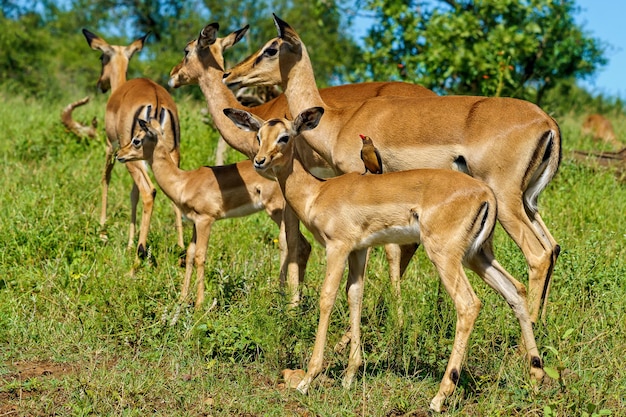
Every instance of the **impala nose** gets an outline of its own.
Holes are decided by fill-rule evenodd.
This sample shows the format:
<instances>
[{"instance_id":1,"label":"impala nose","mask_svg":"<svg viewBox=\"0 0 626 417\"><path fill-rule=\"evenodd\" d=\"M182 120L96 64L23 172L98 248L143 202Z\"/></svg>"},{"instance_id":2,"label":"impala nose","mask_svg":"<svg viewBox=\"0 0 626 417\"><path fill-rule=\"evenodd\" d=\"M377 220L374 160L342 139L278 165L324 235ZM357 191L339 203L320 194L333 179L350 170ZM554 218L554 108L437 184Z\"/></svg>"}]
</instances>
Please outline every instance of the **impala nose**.
<instances>
[{"instance_id":1,"label":"impala nose","mask_svg":"<svg viewBox=\"0 0 626 417\"><path fill-rule=\"evenodd\" d=\"M257 159L256 157L254 160L254 165L256 169L262 168L266 161L266 157L264 157Z\"/></svg>"}]
</instances>

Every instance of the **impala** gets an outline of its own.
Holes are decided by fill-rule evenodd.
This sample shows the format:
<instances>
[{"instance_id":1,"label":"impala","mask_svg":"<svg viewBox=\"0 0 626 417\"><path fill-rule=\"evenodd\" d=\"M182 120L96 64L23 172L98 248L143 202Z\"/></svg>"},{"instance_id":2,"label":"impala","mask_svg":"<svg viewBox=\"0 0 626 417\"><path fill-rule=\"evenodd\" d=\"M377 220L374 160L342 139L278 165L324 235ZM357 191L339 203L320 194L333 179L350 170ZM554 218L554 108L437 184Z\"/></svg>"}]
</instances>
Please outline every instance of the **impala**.
<instances>
[{"instance_id":1,"label":"impala","mask_svg":"<svg viewBox=\"0 0 626 417\"><path fill-rule=\"evenodd\" d=\"M204 94L209 112L220 134L230 146L250 158L254 157L258 149L258 145L253 134L246 134L235 127L223 113L224 108L235 108L248 111L263 118L280 117L290 114L284 93L267 103L252 107L246 107L240 103L230 89L223 84L224 64L223 51L241 40L248 30L248 25L222 38L217 37L219 23L211 23L203 28L197 38L186 45L182 61L171 70L169 85L175 88L185 85L198 84ZM319 92L326 102L334 106L350 106L372 97L383 95L414 96L436 96L435 93L419 85L399 82L377 82L354 84L321 89ZM399 279L416 248L408 246L402 254L396 246L386 247L391 270L390 275L399 296ZM304 142L299 142L301 156L304 160L307 167L317 174L324 177L335 175L339 173ZM288 241L296 237L290 230L299 230L297 220L288 208L285 212ZM291 288L297 288L298 281L304 272L294 270L294 258L290 257L289 280ZM298 294L294 292L292 300L295 304L299 299ZM296 243L290 243L291 248Z\"/></svg>"},{"instance_id":2,"label":"impala","mask_svg":"<svg viewBox=\"0 0 626 417\"><path fill-rule=\"evenodd\" d=\"M344 387L349 387L362 362L360 339L360 323L367 250L371 245L421 243L438 272L442 283L453 300L457 315L456 331L449 361L438 392L429 405L431 409L440 412L445 398L451 394L459 380L462 361L467 351L468 340L481 306L463 269L463 265L472 269L489 285L505 298L518 319L533 378L540 380L545 376L535 340L525 297L525 287L504 270L494 258L492 250L492 236L496 220L496 199L491 189L484 183L462 173L449 170L424 169L373 175L350 173L326 180L317 179L306 170L294 145L297 135L316 127L324 111L321 106L303 110L292 122L283 118L271 119L266 122L245 111L230 109L224 111L240 129L257 132L260 148L254 160L256 170L276 177L287 201L301 220L326 250L326 272L320 293L320 317L313 351L306 374L296 388L305 394L312 381L321 372L330 316L347 261L349 268L346 290L349 305L351 334L349 359L343 382Z\"/></svg>"},{"instance_id":3,"label":"impala","mask_svg":"<svg viewBox=\"0 0 626 417\"><path fill-rule=\"evenodd\" d=\"M105 40L83 28L83 33L90 47L101 52L102 71L97 84L102 92L112 91L106 106L105 119L105 129L107 138L105 167L102 182L103 187L100 223L103 230L102 237L106 238L105 226L107 213L108 188L115 160L114 156L115 148L127 145L138 129L137 116L149 106L155 111L154 117L163 110L169 113L166 129L166 139L170 145L170 153L175 163L179 164L179 147L180 133L177 107L170 95L163 87L146 78L139 78L126 81L126 74L129 61L134 54L143 48L147 34L126 46L109 45ZM134 182L131 193L131 211L128 247L133 248L138 200L141 195L143 209L137 251L138 257L144 257L147 253L147 238L156 191L142 162L132 162L125 165ZM179 209L174 206L179 247L184 248L182 218Z\"/></svg>"},{"instance_id":4,"label":"impala","mask_svg":"<svg viewBox=\"0 0 626 417\"><path fill-rule=\"evenodd\" d=\"M279 36L269 41L258 51L231 69L223 81L231 86L282 84L291 114L297 114L313 105L326 108L325 116L317 130L303 132L303 139L338 172L364 172L364 164L360 157L361 142L359 135L375 136L376 146L382 158L383 173L418 168L440 168L461 170L483 181L493 189L498 201L498 220L521 249L529 267L529 301L532 321L536 321L549 289L550 277L560 249L539 215L537 204L538 196L555 175L561 159L561 140L559 128L555 121L534 104L517 99L457 96L409 98L399 97L379 97L362 101L351 107L337 108L326 102L318 92L308 52L297 33L285 22L274 16Z\"/></svg>"},{"instance_id":5,"label":"impala","mask_svg":"<svg viewBox=\"0 0 626 417\"><path fill-rule=\"evenodd\" d=\"M581 133L584 135L590 136L596 141L608 144L617 149L622 149L624 146L617 138L610 120L599 114L590 114L585 119L583 123Z\"/></svg>"},{"instance_id":6,"label":"impala","mask_svg":"<svg viewBox=\"0 0 626 417\"><path fill-rule=\"evenodd\" d=\"M194 225L192 239L186 251L186 270L181 292L181 303L187 300L194 263L196 268L196 296L195 307L199 308L204 300L204 272L207 249L213 223L218 220L245 216L265 210L281 230L279 243L281 248L281 267L284 263L286 245L282 223L284 200L277 182L263 177L256 173L251 161L247 160L235 164L211 167L203 167L190 171L181 170L171 156L171 145L166 136L168 127L168 113L162 108L158 118L150 118L151 110L149 105L146 110L149 120L138 119L140 128L132 140L117 151L117 160L124 163L142 160L149 162L159 187ZM310 244L300 235L299 260L300 266L304 271L310 250ZM284 275L281 270L281 282Z\"/></svg>"}]
</instances>

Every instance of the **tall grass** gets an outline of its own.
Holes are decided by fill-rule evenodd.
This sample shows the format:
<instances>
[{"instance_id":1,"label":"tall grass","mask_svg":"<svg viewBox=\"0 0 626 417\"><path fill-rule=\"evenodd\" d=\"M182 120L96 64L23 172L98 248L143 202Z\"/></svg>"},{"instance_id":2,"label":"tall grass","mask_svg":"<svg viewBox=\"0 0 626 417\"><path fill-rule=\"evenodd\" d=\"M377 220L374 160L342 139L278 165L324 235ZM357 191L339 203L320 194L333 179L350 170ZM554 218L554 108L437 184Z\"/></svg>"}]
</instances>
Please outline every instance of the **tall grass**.
<instances>
[{"instance_id":1,"label":"tall grass","mask_svg":"<svg viewBox=\"0 0 626 417\"><path fill-rule=\"evenodd\" d=\"M170 326L182 277L170 203L161 192L157 197L149 241L155 263L145 263L134 277L129 276L135 253L126 249L131 179L122 166L114 168L109 200L108 243L99 240L100 179L104 161L103 137L100 141L80 141L61 127L59 113L66 103L41 103L3 95L0 110L0 170L0 415L206 415L273 416L296 415L425 415L429 400L435 394L449 356L456 318L451 304L422 250L412 262L402 284L405 318L403 328L398 325L382 250L374 250L369 264L362 321L365 365L355 387L344 391L339 382L348 358L331 350L348 326L345 296L338 299L331 323L324 375L316 381L307 397L284 388L279 374L283 368L306 368L317 324L317 293L325 268L324 251L314 243L301 308L288 310L278 284L277 229L265 214L218 222L213 228L207 262L208 299L217 298L217 307L210 311L183 310L176 326ZM511 310L480 279L470 277L484 306L475 327L459 387L447 402L447 415L459 416L620 415L626 404L626 377L621 359L626 348L626 215L626 189L610 173L575 164L568 155L572 149L594 147L578 130L580 119L570 116L559 121L563 130L564 157L560 172L540 199L543 218L563 248L555 270L546 321L537 325L536 336L546 365L557 378L538 387L532 384L519 350L519 329ZM182 167L188 170L212 162L217 134L202 122L201 103L179 99L182 131ZM496 254L501 263L523 282L527 282L525 261L515 244L498 227L495 240ZM100 96L74 114L77 119L88 120L97 114L101 125L105 98ZM26 367L40 367L44 372L28 374ZM626 122L616 122L616 130L623 132ZM233 151L229 155L230 162L242 158ZM187 224L186 241L192 232Z\"/></svg>"}]
</instances>

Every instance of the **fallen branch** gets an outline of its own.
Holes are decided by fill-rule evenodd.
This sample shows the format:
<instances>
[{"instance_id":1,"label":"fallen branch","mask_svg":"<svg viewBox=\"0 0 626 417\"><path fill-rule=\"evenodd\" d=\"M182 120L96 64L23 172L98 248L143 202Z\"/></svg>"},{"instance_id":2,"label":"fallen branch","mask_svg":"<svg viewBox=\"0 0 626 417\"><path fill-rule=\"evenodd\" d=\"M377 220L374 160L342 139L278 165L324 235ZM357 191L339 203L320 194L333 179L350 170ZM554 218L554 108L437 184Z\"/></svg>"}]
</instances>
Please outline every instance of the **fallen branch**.
<instances>
[{"instance_id":1,"label":"fallen branch","mask_svg":"<svg viewBox=\"0 0 626 417\"><path fill-rule=\"evenodd\" d=\"M626 147L619 151L611 152L606 151L604 152L588 151L574 150L572 154L575 160L588 164L593 163L594 165L614 169L616 178L620 181L626 181Z\"/></svg>"},{"instance_id":2,"label":"fallen branch","mask_svg":"<svg viewBox=\"0 0 626 417\"><path fill-rule=\"evenodd\" d=\"M72 113L75 108L84 105L89 101L90 97L88 96L66 106L61 113L61 120L63 124L68 130L76 135L80 138L86 138L93 139L97 137L97 117L93 118L90 126L81 123L76 121L72 118Z\"/></svg>"}]
</instances>

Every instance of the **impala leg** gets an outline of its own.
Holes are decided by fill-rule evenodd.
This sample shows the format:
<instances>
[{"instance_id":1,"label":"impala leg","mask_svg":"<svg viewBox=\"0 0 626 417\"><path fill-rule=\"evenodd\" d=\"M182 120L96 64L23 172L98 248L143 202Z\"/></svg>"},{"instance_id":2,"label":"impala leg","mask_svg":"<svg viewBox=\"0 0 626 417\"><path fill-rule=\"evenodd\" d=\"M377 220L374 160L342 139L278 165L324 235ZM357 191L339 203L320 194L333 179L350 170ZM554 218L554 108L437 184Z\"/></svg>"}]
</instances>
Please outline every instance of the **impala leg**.
<instances>
[{"instance_id":1,"label":"impala leg","mask_svg":"<svg viewBox=\"0 0 626 417\"><path fill-rule=\"evenodd\" d=\"M285 239L287 248L284 262L281 266L281 284L284 284L286 275L288 296L289 302L292 307L298 305L300 301L300 293L301 285L304 281L304 277L308 260L310 255L311 247L300 231L299 220L297 216L290 207L286 203L283 213L283 218L281 224L284 225Z\"/></svg>"},{"instance_id":2,"label":"impala leg","mask_svg":"<svg viewBox=\"0 0 626 417\"><path fill-rule=\"evenodd\" d=\"M533 323L537 322L541 306L546 300L550 279L560 248L549 232L537 212L534 216L534 223L529 217L519 201L512 203L500 198L498 209L498 219L503 227L521 249L526 259L529 270L528 300L530 317Z\"/></svg>"},{"instance_id":3,"label":"impala leg","mask_svg":"<svg viewBox=\"0 0 626 417\"><path fill-rule=\"evenodd\" d=\"M129 227L129 233L127 248L128 250L132 250L134 246L134 237L136 233L137 213L137 207L139 199L139 190L136 184L137 183L133 183L130 194L131 209Z\"/></svg>"},{"instance_id":4,"label":"impala leg","mask_svg":"<svg viewBox=\"0 0 626 417\"><path fill-rule=\"evenodd\" d=\"M137 201L135 190L137 188L141 196L143 209L137 251L137 255L141 258L145 258L147 251L147 239L156 191L152 183L142 162L127 162L126 166L134 181L135 185L131 194L131 223L130 232L134 233L134 226L136 218L136 211ZM132 234L129 241L132 245Z\"/></svg>"},{"instance_id":5,"label":"impala leg","mask_svg":"<svg viewBox=\"0 0 626 417\"><path fill-rule=\"evenodd\" d=\"M196 244L196 249L194 258L194 262L196 267L196 286L197 290L196 297L195 308L198 309L202 306L205 298L205 274L204 274L208 244L212 226L212 219L204 219L196 223L196 231L197 235Z\"/></svg>"},{"instance_id":6,"label":"impala leg","mask_svg":"<svg viewBox=\"0 0 626 417\"><path fill-rule=\"evenodd\" d=\"M197 244L196 246L197 236L197 228L194 222L192 237L186 252L186 257L185 274L180 294L180 303L182 304L186 302L189 292L191 277L193 273L193 267Z\"/></svg>"},{"instance_id":7,"label":"impala leg","mask_svg":"<svg viewBox=\"0 0 626 417\"><path fill-rule=\"evenodd\" d=\"M459 381L462 361L467 351L468 341L481 307L481 303L475 294L464 271L460 260L452 256L447 259L439 259L429 254L440 275L441 281L454 303L457 315L456 331L452 350L444 376L440 384L439 391L431 401L430 408L436 412L440 412L444 401L454 390Z\"/></svg>"},{"instance_id":8,"label":"impala leg","mask_svg":"<svg viewBox=\"0 0 626 417\"><path fill-rule=\"evenodd\" d=\"M537 230L539 230L550 243L552 248L554 248L552 255L552 262L550 272L546 281L543 286L543 289L541 295L542 309L540 319L545 320L548 298L552 280L551 280L554 267L557 261L557 259L560 253L560 247L554 238L550 233L539 213L535 213L533 221Z\"/></svg>"},{"instance_id":9,"label":"impala leg","mask_svg":"<svg viewBox=\"0 0 626 417\"><path fill-rule=\"evenodd\" d=\"M350 341L350 352L347 369L342 384L344 388L349 388L362 363L361 340L360 328L362 309L362 305L364 285L364 277L368 251L365 249L351 252L348 258L349 268L348 281L346 287L347 298L349 307L351 336Z\"/></svg>"},{"instance_id":10,"label":"impala leg","mask_svg":"<svg viewBox=\"0 0 626 417\"><path fill-rule=\"evenodd\" d=\"M313 352L308 367L306 375L298 385L296 389L302 393L307 392L313 379L321 372L323 364L323 355L326 342L330 316L336 299L337 293L346 263L349 252L349 248L340 248L332 247L328 244L326 250L327 265L326 276L321 289L319 305L320 309L320 314Z\"/></svg>"},{"instance_id":11,"label":"impala leg","mask_svg":"<svg viewBox=\"0 0 626 417\"><path fill-rule=\"evenodd\" d=\"M530 363L530 372L532 377L536 380L540 381L544 378L545 374L534 335L532 324L528 310L526 296L526 291L525 287L506 271L494 258L493 253L490 247L486 246L482 251L477 253L475 257L467 262L468 266L473 270L490 286L496 290L506 301L512 309L520 324L522 338L525 351Z\"/></svg>"},{"instance_id":12,"label":"impala leg","mask_svg":"<svg viewBox=\"0 0 626 417\"><path fill-rule=\"evenodd\" d=\"M409 263L418 247L418 244L405 245L387 244L385 248L386 257L389 265L389 270L390 278L394 294L394 298L396 305L398 322L398 326L402 328L404 323L403 307L401 289L401 279Z\"/></svg>"},{"instance_id":13,"label":"impala leg","mask_svg":"<svg viewBox=\"0 0 626 417\"><path fill-rule=\"evenodd\" d=\"M106 146L105 165L102 178L102 186L101 207L100 224L101 228L100 235L101 239L105 240L107 239L107 235L105 227L107 215L108 193L108 189L111 178L111 175L115 160L114 157L114 150L112 144L107 140Z\"/></svg>"},{"instance_id":14,"label":"impala leg","mask_svg":"<svg viewBox=\"0 0 626 417\"><path fill-rule=\"evenodd\" d=\"M184 232L182 220L182 212L176 204L172 203L175 215L175 227L177 235L177 243L182 250L185 246L184 241ZM169 154L177 166L179 166L180 156L179 149L176 149Z\"/></svg>"}]
</instances>

